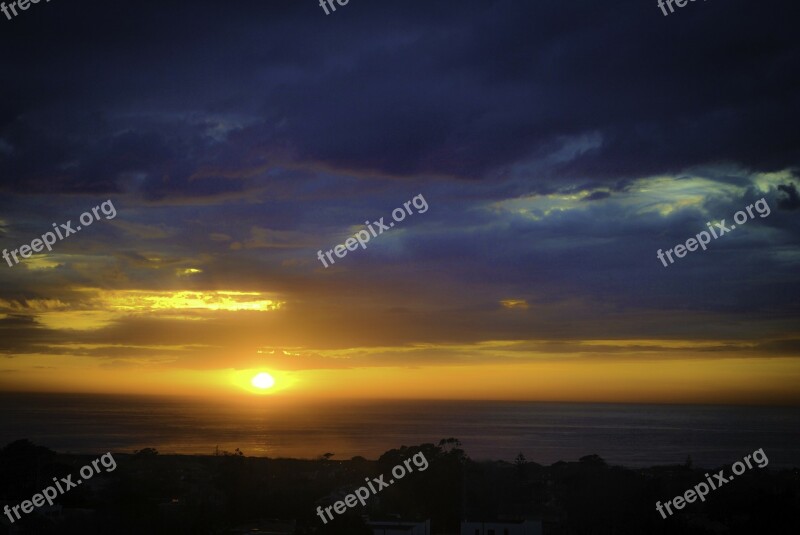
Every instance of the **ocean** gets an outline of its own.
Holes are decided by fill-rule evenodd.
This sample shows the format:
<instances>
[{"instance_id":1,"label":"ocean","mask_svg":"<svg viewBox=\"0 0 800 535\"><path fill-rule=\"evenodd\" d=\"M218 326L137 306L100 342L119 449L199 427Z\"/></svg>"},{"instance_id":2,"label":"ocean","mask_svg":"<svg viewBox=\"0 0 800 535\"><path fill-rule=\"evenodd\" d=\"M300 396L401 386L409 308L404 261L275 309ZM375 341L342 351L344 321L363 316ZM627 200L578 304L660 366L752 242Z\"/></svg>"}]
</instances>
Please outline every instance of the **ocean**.
<instances>
[{"instance_id":1,"label":"ocean","mask_svg":"<svg viewBox=\"0 0 800 535\"><path fill-rule=\"evenodd\" d=\"M800 412L797 407L767 407L460 401L336 401L298 402L266 396L222 401L202 398L0 393L0 446L23 437L63 453L129 452L151 446L163 453L212 454L216 449L232 451L238 447L246 456L316 458L327 452L334 453L333 459L347 459L359 455L373 460L388 449L457 437L470 458L512 461L520 451L528 460L548 465L560 460L572 462L585 455L597 454L611 464L635 467L683 463L689 455L696 466L713 467L735 461L762 447L773 467L800 467Z\"/></svg>"}]
</instances>

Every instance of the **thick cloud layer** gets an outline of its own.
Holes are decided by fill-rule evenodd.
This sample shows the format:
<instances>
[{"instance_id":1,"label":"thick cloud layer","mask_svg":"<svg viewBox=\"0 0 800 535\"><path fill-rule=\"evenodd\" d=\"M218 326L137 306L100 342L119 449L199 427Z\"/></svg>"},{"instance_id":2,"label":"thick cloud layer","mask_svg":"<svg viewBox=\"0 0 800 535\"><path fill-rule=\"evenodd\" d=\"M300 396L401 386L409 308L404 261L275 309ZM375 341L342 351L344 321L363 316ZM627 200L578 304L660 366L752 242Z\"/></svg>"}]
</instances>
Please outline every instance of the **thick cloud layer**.
<instances>
[{"instance_id":1,"label":"thick cloud layer","mask_svg":"<svg viewBox=\"0 0 800 535\"><path fill-rule=\"evenodd\" d=\"M146 198L213 196L240 191L248 171L279 162L393 176L446 175L459 179L504 177L515 164L538 164L538 178L608 180L679 171L689 166L731 161L761 172L798 166L798 99L800 47L796 38L797 7L791 2L710 2L664 17L653 2L626 0L612 5L586 1L359 2L326 16L314 2L114 2L86 1L38 6L5 23L0 41L4 49L0 128L6 153L0 167L6 192L110 192L136 190Z\"/></svg>"},{"instance_id":2,"label":"thick cloud layer","mask_svg":"<svg viewBox=\"0 0 800 535\"><path fill-rule=\"evenodd\" d=\"M446 349L411 354L388 349L415 344L478 344L490 341L526 341L513 351L597 357L580 340L639 339L671 355L669 347L648 340L714 340L714 351L750 351L771 356L797 355L793 326L798 314L798 177L800 173L800 52L797 2L698 1L665 18L654 1L403 1L353 0L327 17L315 1L80 1L40 3L9 21L0 14L0 245L10 251L111 198L120 215L58 243L52 255L0 268L0 350L9 357L40 353L171 360L190 367L212 367L223 347L234 347L230 363L242 364L261 347L293 347L311 360L286 368L323 367L328 352L349 348L379 348L363 364L503 359ZM422 192L430 206L325 270L315 256ZM170 291L204 292L227 306L238 298L214 293L237 290L285 303L279 312L231 312L224 309L147 309ZM669 249L763 198L773 210L665 268L655 252Z\"/></svg>"}]
</instances>

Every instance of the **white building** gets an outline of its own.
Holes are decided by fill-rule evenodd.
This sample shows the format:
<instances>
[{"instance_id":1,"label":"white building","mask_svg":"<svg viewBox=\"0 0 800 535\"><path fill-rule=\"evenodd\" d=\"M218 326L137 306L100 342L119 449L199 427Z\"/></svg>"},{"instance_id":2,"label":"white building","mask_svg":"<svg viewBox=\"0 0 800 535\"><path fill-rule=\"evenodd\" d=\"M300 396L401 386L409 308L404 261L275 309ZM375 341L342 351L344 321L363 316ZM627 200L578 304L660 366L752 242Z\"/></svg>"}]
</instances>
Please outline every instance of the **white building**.
<instances>
[{"instance_id":1,"label":"white building","mask_svg":"<svg viewBox=\"0 0 800 535\"><path fill-rule=\"evenodd\" d=\"M542 521L526 520L515 522L511 521L497 522L470 522L464 521L461 525L461 535L542 535Z\"/></svg>"},{"instance_id":2,"label":"white building","mask_svg":"<svg viewBox=\"0 0 800 535\"><path fill-rule=\"evenodd\" d=\"M373 535L430 535L430 519L423 522L384 521L369 521L368 526L372 529Z\"/></svg>"}]
</instances>

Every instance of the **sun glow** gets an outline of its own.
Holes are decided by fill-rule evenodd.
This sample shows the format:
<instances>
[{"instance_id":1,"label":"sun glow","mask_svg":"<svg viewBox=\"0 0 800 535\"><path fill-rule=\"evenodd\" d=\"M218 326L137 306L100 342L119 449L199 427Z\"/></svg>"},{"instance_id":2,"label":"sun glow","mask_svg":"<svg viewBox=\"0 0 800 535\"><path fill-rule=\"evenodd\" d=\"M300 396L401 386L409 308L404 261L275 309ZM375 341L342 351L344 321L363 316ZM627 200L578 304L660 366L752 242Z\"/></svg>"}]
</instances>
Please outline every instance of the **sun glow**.
<instances>
[{"instance_id":1,"label":"sun glow","mask_svg":"<svg viewBox=\"0 0 800 535\"><path fill-rule=\"evenodd\" d=\"M252 378L251 383L254 387L264 390L268 389L274 386L275 382L274 378L269 374L265 372L261 372Z\"/></svg>"},{"instance_id":2,"label":"sun glow","mask_svg":"<svg viewBox=\"0 0 800 535\"><path fill-rule=\"evenodd\" d=\"M227 379L230 385L249 394L268 396L283 394L295 388L298 384L298 378L295 373L278 370L267 370L261 366L236 370L228 370Z\"/></svg>"}]
</instances>

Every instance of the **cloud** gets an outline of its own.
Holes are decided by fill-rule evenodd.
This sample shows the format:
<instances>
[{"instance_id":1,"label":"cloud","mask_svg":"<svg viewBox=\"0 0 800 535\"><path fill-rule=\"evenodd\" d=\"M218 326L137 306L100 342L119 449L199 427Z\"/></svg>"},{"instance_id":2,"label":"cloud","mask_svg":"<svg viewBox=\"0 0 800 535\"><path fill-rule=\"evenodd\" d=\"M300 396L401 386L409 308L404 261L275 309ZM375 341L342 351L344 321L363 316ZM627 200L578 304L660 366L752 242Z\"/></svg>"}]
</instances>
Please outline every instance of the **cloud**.
<instances>
[{"instance_id":1,"label":"cloud","mask_svg":"<svg viewBox=\"0 0 800 535\"><path fill-rule=\"evenodd\" d=\"M583 177L610 183L624 178L677 172L690 166L732 162L758 171L797 167L800 157L797 128L800 48L794 35L795 4L781 1L765 11L740 0L681 14L682 38L674 38L675 21L653 17L654 6L628 0L613 8L586 0L566 4L505 1L426 2L411 0L391 6L363 6L332 24L307 6L267 5L246 1L224 8L202 0L190 14L176 2L161 3L159 22L139 6L124 4L112 10L101 2L89 0L84 14L51 6L34 38L14 27L0 37L0 43L25 51L8 58L10 70L29 74L9 81L0 111L0 130L7 155L0 163L5 192L114 194L134 192L149 202L241 199L280 166L380 176L447 176L462 179L497 179L524 161L539 168L534 183ZM612 62L599 43L636 42L636 47L617 47ZM105 50L86 65L81 49ZM65 27L91 28L79 42ZM218 40L207 41L199 29L216 28ZM757 29L740 31L755 16L761 21ZM167 21L181 19L186 28L178 33ZM153 40L145 47L138 37L145 29Z\"/></svg>"},{"instance_id":2,"label":"cloud","mask_svg":"<svg viewBox=\"0 0 800 535\"><path fill-rule=\"evenodd\" d=\"M58 243L56 251L12 268L0 265L0 325L4 355L31 355L45 350L104 358L135 359L208 369L260 362L257 347L281 347L300 355L274 355L274 366L292 369L438 363L510 362L518 358L600 358L601 354L654 358L743 351L742 339L764 354L791 353L793 344L780 337L796 319L800 222L786 211L797 209L796 169L800 168L800 44L796 38L797 3L709 2L674 19L661 17L653 3L479 1L362 2L334 21L311 2L176 3L149 4L87 0L81 10L52 2L40 18L8 24L0 36L7 76L0 101L0 239L3 248L14 249L110 197L121 209L117 218ZM321 244L335 244L365 220L375 221L422 191L432 209L385 234L336 269L322 271L314 255ZM655 255L763 197L780 209L664 269ZM606 338L630 343L580 344ZM687 342L678 350L666 338Z\"/></svg>"},{"instance_id":3,"label":"cloud","mask_svg":"<svg viewBox=\"0 0 800 535\"><path fill-rule=\"evenodd\" d=\"M176 232L176 231L165 228L164 225L151 225L128 222L121 220L114 220L111 224L134 236L138 239L147 240L168 238Z\"/></svg>"},{"instance_id":4,"label":"cloud","mask_svg":"<svg viewBox=\"0 0 800 535\"><path fill-rule=\"evenodd\" d=\"M250 229L251 237L243 242L244 248L248 249L267 248L302 248L313 247L315 240L313 236L305 235L301 232L276 230L254 226Z\"/></svg>"},{"instance_id":5,"label":"cloud","mask_svg":"<svg viewBox=\"0 0 800 535\"><path fill-rule=\"evenodd\" d=\"M581 200L586 201L593 201L602 200L607 198L611 196L611 193L607 191L595 191Z\"/></svg>"},{"instance_id":6,"label":"cloud","mask_svg":"<svg viewBox=\"0 0 800 535\"><path fill-rule=\"evenodd\" d=\"M793 211L800 208L800 196L794 183L786 185L781 184L777 187L781 192L785 193L787 197L780 198L778 201L778 209Z\"/></svg>"}]
</instances>

